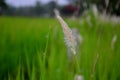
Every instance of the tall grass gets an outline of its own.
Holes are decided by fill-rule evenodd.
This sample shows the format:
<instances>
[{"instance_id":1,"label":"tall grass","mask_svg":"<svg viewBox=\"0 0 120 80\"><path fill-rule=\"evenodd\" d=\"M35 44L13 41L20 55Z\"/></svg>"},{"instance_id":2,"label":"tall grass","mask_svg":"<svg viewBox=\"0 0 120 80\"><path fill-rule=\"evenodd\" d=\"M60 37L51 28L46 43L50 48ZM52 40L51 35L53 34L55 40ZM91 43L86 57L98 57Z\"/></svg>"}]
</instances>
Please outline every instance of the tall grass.
<instances>
[{"instance_id":1,"label":"tall grass","mask_svg":"<svg viewBox=\"0 0 120 80\"><path fill-rule=\"evenodd\" d=\"M10 17L6 17L2 16L4 17L0 17L0 79L3 80L73 80L76 72L74 64L74 62L70 64L68 63L67 54L66 48L64 44L62 31L60 26L56 19L44 18L30 18ZM81 50L80 54L78 53L77 57L80 68L80 72L84 77L85 80L119 80L120 78L120 68L119 70L120 64L119 65L120 57L120 49L119 51L120 45L120 24L115 24L108 22L103 22L98 19L98 20L91 18L91 20L92 28L85 19L79 20L78 21L74 20L70 20L66 19L65 21L72 27L77 27L82 35L83 37L83 42L80 50ZM114 45L114 49L111 49L111 42L114 35L115 34L117 35L117 39L115 44ZM98 58L95 57L99 54Z\"/></svg>"}]
</instances>

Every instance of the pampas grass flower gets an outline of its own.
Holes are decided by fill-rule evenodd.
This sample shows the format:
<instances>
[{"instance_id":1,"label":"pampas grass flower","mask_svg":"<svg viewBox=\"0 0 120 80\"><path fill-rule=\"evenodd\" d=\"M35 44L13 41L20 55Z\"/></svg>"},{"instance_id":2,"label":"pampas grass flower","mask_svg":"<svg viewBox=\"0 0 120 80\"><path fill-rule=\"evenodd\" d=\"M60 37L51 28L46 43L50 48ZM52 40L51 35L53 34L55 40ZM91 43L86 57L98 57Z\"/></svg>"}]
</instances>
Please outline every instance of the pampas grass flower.
<instances>
[{"instance_id":1,"label":"pampas grass flower","mask_svg":"<svg viewBox=\"0 0 120 80\"><path fill-rule=\"evenodd\" d=\"M113 51L114 47L114 46L117 40L117 35L115 34L112 39L111 44L111 48Z\"/></svg>"},{"instance_id":2,"label":"pampas grass flower","mask_svg":"<svg viewBox=\"0 0 120 80\"><path fill-rule=\"evenodd\" d=\"M84 77L81 75L75 75L74 80L84 80Z\"/></svg>"},{"instance_id":3,"label":"pampas grass flower","mask_svg":"<svg viewBox=\"0 0 120 80\"><path fill-rule=\"evenodd\" d=\"M67 24L62 18L60 15L58 10L54 10L56 17L60 23L62 27L64 35L65 41L66 44L69 49L70 47L70 51L71 50L73 54L76 54L76 42L74 37L72 31Z\"/></svg>"}]
</instances>

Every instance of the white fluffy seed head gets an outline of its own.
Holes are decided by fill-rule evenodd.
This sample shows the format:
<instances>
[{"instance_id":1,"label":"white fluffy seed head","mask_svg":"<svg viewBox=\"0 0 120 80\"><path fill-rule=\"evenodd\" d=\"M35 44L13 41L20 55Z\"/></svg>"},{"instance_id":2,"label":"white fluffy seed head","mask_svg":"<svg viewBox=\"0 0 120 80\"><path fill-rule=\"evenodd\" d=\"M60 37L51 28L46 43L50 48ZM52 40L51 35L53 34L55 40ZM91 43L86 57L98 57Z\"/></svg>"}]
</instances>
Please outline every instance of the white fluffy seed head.
<instances>
[{"instance_id":1,"label":"white fluffy seed head","mask_svg":"<svg viewBox=\"0 0 120 80\"><path fill-rule=\"evenodd\" d=\"M114 49L114 46L117 40L117 35L115 34L112 39L111 44L111 48Z\"/></svg>"},{"instance_id":2,"label":"white fluffy seed head","mask_svg":"<svg viewBox=\"0 0 120 80\"><path fill-rule=\"evenodd\" d=\"M84 80L84 79L82 75L75 75L74 80Z\"/></svg>"},{"instance_id":3,"label":"white fluffy seed head","mask_svg":"<svg viewBox=\"0 0 120 80\"><path fill-rule=\"evenodd\" d=\"M106 7L108 7L109 3L109 0L105 0Z\"/></svg>"},{"instance_id":4,"label":"white fluffy seed head","mask_svg":"<svg viewBox=\"0 0 120 80\"><path fill-rule=\"evenodd\" d=\"M65 38L65 42L68 48L70 48L74 55L75 53L76 55L76 42L71 29L69 28L67 24L62 18L60 15L58 10L54 10L56 17L60 23L62 27L64 34Z\"/></svg>"}]
</instances>

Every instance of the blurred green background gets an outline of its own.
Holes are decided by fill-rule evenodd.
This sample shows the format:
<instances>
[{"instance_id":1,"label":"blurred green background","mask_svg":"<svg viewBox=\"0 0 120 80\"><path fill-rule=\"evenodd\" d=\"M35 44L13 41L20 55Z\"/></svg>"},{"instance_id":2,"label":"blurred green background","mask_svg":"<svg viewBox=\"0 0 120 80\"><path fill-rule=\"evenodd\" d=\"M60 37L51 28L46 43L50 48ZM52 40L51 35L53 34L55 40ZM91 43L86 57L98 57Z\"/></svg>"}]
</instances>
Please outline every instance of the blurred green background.
<instances>
[{"instance_id":1,"label":"blurred green background","mask_svg":"<svg viewBox=\"0 0 120 80\"><path fill-rule=\"evenodd\" d=\"M82 76L86 80L120 80L120 23L120 2L119 0L39 0L0 0L0 80L77 80L73 78L77 75ZM71 29L78 29L78 35L82 36L83 40L81 44L76 44L81 47L79 47L76 56L72 56L70 60L68 60L68 49L65 44L63 31L61 25L55 17L53 11L54 9L58 9L60 11L61 15L68 24ZM64 5L59 3L60 1L64 2ZM66 1L69 3L65 3L64 1ZM46 1L46 3L43 2Z\"/></svg>"},{"instance_id":2,"label":"blurred green background","mask_svg":"<svg viewBox=\"0 0 120 80\"><path fill-rule=\"evenodd\" d=\"M62 30L60 25L56 19L54 18L35 18L13 17L9 17L1 16L0 19L0 79L3 80L73 80L75 75L76 75L76 64L74 64L74 61L71 63L68 62L67 55L67 49L64 43L64 38ZM77 20L77 21L73 19L65 19L65 20L71 28L76 27L77 27L79 31L83 38L83 42L80 48L80 52L77 53L77 59L79 63L80 75L83 75L85 80L119 80L120 78L120 68L119 70L120 64L119 65L120 57L120 49L119 51L120 45L120 24L115 24L111 22L104 22L99 19L91 18L91 25L89 25L87 20L83 16L83 18ZM111 49L111 44L113 37L116 33L117 37L117 41L114 45L114 49ZM94 69L93 70L96 59L97 54L98 55L99 55Z\"/></svg>"}]
</instances>

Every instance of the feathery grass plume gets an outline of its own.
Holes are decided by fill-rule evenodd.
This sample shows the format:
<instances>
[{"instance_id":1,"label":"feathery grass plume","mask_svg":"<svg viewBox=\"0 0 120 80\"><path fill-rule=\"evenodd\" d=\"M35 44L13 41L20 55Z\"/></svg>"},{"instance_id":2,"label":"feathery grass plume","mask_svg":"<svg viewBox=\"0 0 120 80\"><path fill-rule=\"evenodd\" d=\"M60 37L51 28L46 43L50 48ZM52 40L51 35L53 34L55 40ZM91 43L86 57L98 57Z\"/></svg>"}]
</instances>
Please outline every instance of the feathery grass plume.
<instances>
[{"instance_id":1,"label":"feathery grass plume","mask_svg":"<svg viewBox=\"0 0 120 80\"><path fill-rule=\"evenodd\" d=\"M109 4L109 0L105 0L106 10Z\"/></svg>"},{"instance_id":2,"label":"feathery grass plume","mask_svg":"<svg viewBox=\"0 0 120 80\"><path fill-rule=\"evenodd\" d=\"M76 52L79 52L80 50L81 44L82 46L83 38L78 29L79 28L73 28L72 31L73 35L75 39L76 45L77 43L76 48Z\"/></svg>"},{"instance_id":3,"label":"feathery grass plume","mask_svg":"<svg viewBox=\"0 0 120 80\"><path fill-rule=\"evenodd\" d=\"M112 39L111 44L111 48L113 51L114 47L114 46L117 40L117 35L115 34Z\"/></svg>"},{"instance_id":4,"label":"feathery grass plume","mask_svg":"<svg viewBox=\"0 0 120 80\"><path fill-rule=\"evenodd\" d=\"M74 37L75 41L77 45L76 46L76 52L79 52L80 54L79 50L80 52L80 48L83 41L83 39L78 30L78 28L72 28L72 33ZM68 60L71 61L72 59L72 53L69 47L67 50L67 52Z\"/></svg>"},{"instance_id":5,"label":"feathery grass plume","mask_svg":"<svg viewBox=\"0 0 120 80\"><path fill-rule=\"evenodd\" d=\"M75 75L74 80L84 80L84 77L81 75Z\"/></svg>"},{"instance_id":6,"label":"feathery grass plume","mask_svg":"<svg viewBox=\"0 0 120 80\"><path fill-rule=\"evenodd\" d=\"M59 10L54 10L56 17L60 23L62 27L64 34L65 38L65 42L68 48L70 48L74 55L75 53L76 55L76 42L71 29L68 27L67 23L63 20L58 11Z\"/></svg>"},{"instance_id":7,"label":"feathery grass plume","mask_svg":"<svg viewBox=\"0 0 120 80\"><path fill-rule=\"evenodd\" d=\"M95 17L96 18L97 18L99 13L98 12L97 6L94 4L92 6L92 10Z\"/></svg>"}]
</instances>

